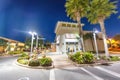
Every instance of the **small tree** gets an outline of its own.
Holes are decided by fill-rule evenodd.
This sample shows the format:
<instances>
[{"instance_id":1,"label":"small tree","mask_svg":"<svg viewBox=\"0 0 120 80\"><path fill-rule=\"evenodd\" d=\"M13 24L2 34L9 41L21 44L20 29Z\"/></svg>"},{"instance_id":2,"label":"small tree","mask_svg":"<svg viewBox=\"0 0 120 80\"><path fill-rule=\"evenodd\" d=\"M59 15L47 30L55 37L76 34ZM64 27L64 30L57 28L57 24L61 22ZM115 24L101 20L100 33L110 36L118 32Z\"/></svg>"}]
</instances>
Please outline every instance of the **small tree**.
<instances>
[{"instance_id":1,"label":"small tree","mask_svg":"<svg viewBox=\"0 0 120 80\"><path fill-rule=\"evenodd\" d=\"M3 39L0 39L0 46L4 47L3 48L3 52L4 52L6 47L7 47L7 41Z\"/></svg>"},{"instance_id":2,"label":"small tree","mask_svg":"<svg viewBox=\"0 0 120 80\"><path fill-rule=\"evenodd\" d=\"M118 34L114 36L113 39L117 41L120 41L120 34Z\"/></svg>"}]
</instances>

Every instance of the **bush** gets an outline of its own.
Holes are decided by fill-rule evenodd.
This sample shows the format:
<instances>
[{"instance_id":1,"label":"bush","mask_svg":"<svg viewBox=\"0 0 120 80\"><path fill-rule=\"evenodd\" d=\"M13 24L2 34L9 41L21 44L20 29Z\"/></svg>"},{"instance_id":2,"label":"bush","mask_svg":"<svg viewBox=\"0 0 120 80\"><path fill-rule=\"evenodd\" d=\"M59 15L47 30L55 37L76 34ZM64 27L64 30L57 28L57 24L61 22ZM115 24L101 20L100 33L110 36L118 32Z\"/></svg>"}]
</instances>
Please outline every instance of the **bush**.
<instances>
[{"instance_id":1,"label":"bush","mask_svg":"<svg viewBox=\"0 0 120 80\"><path fill-rule=\"evenodd\" d=\"M113 61L119 61L120 59L118 56L110 56L110 60Z\"/></svg>"},{"instance_id":2,"label":"bush","mask_svg":"<svg viewBox=\"0 0 120 80\"><path fill-rule=\"evenodd\" d=\"M19 58L25 59L29 59L31 57L27 54L29 53L22 53Z\"/></svg>"},{"instance_id":3,"label":"bush","mask_svg":"<svg viewBox=\"0 0 120 80\"><path fill-rule=\"evenodd\" d=\"M72 55L71 53L69 56L69 58L73 61L77 62L78 64L83 63L82 53L80 52L76 52L76 53Z\"/></svg>"},{"instance_id":4,"label":"bush","mask_svg":"<svg viewBox=\"0 0 120 80\"><path fill-rule=\"evenodd\" d=\"M44 58L40 58L39 61L40 65L43 66L51 66L52 64L52 59L48 57L42 57Z\"/></svg>"},{"instance_id":5,"label":"bush","mask_svg":"<svg viewBox=\"0 0 120 80\"><path fill-rule=\"evenodd\" d=\"M38 59L33 59L29 61L28 65L31 66L39 66L40 64Z\"/></svg>"},{"instance_id":6,"label":"bush","mask_svg":"<svg viewBox=\"0 0 120 80\"><path fill-rule=\"evenodd\" d=\"M24 52L22 51L10 51L8 54L12 55L16 54L20 54Z\"/></svg>"},{"instance_id":7,"label":"bush","mask_svg":"<svg viewBox=\"0 0 120 80\"><path fill-rule=\"evenodd\" d=\"M23 52L20 56L20 57L24 57L28 56L28 53Z\"/></svg>"},{"instance_id":8,"label":"bush","mask_svg":"<svg viewBox=\"0 0 120 80\"><path fill-rule=\"evenodd\" d=\"M79 56L76 60L77 63L80 64L84 63L83 57L81 56Z\"/></svg>"},{"instance_id":9,"label":"bush","mask_svg":"<svg viewBox=\"0 0 120 80\"><path fill-rule=\"evenodd\" d=\"M80 52L78 52L74 54L70 54L70 58L72 61L76 61L76 59L80 56Z\"/></svg>"},{"instance_id":10,"label":"bush","mask_svg":"<svg viewBox=\"0 0 120 80\"><path fill-rule=\"evenodd\" d=\"M83 55L84 62L87 63L93 63L94 61L94 55L93 54L89 52L85 52Z\"/></svg>"},{"instance_id":11,"label":"bush","mask_svg":"<svg viewBox=\"0 0 120 80\"><path fill-rule=\"evenodd\" d=\"M27 65L28 64L28 60L24 59L18 59L17 62L21 64Z\"/></svg>"},{"instance_id":12,"label":"bush","mask_svg":"<svg viewBox=\"0 0 120 80\"><path fill-rule=\"evenodd\" d=\"M107 57L105 56L99 56L99 58L103 60L107 60Z\"/></svg>"},{"instance_id":13,"label":"bush","mask_svg":"<svg viewBox=\"0 0 120 80\"><path fill-rule=\"evenodd\" d=\"M92 53L88 52L83 52L85 53L81 52L76 52L78 53L72 54L74 55L70 54L69 57L72 61L79 63L77 64L89 63L93 63L94 61L94 55Z\"/></svg>"}]
</instances>

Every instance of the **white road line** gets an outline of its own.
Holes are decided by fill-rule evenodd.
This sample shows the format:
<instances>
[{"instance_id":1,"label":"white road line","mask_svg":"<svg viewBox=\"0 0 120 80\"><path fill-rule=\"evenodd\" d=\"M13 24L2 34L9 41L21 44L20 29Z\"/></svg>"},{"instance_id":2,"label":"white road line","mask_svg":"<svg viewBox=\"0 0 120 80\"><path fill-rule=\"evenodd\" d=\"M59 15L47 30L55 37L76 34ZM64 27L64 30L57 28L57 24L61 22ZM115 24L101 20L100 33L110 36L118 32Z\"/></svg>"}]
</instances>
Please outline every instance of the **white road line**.
<instances>
[{"instance_id":1,"label":"white road line","mask_svg":"<svg viewBox=\"0 0 120 80\"><path fill-rule=\"evenodd\" d=\"M84 68L82 68L80 69L87 73L91 76L98 80L105 80L103 78L99 77L96 75L92 73Z\"/></svg>"},{"instance_id":2,"label":"white road line","mask_svg":"<svg viewBox=\"0 0 120 80\"><path fill-rule=\"evenodd\" d=\"M54 69L51 69L50 71L50 75L49 80L55 80L55 76Z\"/></svg>"},{"instance_id":3,"label":"white road line","mask_svg":"<svg viewBox=\"0 0 120 80\"><path fill-rule=\"evenodd\" d=\"M120 78L120 74L112 71L110 70L104 69L106 68L98 67L94 67L100 70L108 73L115 76Z\"/></svg>"}]
</instances>

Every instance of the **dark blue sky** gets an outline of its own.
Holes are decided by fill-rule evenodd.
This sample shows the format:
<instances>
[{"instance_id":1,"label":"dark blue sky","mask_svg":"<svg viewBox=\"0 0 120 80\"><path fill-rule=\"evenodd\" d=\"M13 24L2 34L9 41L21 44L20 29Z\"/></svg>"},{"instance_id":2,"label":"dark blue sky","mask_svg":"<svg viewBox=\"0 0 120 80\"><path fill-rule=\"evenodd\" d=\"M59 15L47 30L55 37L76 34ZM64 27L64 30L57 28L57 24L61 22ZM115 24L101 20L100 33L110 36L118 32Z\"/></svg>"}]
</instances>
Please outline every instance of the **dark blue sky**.
<instances>
[{"instance_id":1,"label":"dark blue sky","mask_svg":"<svg viewBox=\"0 0 120 80\"><path fill-rule=\"evenodd\" d=\"M47 39L45 40L54 41L55 35L55 33L54 32L57 21L71 21L69 22L73 21L69 19L70 18L66 16L64 5L65 4L65 0L0 0L0 36L1 36L17 40L22 41L24 41L26 37L27 36L31 36L26 32L34 30L35 31L41 35ZM115 35L116 34L120 33L120 19L117 18L120 13L120 0L118 0L118 12L116 15L112 15L110 18L106 19L105 24L106 29L107 33L108 36L111 37ZM99 25L90 25L85 17L84 19L83 17L82 22L86 25L82 28L85 30L92 30L94 26L95 27L99 29Z\"/></svg>"}]
</instances>

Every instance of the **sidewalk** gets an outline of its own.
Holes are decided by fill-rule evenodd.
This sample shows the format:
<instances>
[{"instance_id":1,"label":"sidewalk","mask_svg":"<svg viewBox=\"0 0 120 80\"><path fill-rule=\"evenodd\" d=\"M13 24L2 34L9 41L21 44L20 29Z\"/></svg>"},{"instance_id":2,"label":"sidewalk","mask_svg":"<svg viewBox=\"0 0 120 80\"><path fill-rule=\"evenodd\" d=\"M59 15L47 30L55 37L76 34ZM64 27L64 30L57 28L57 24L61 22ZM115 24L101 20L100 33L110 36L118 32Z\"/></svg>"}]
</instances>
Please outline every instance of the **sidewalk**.
<instances>
[{"instance_id":1,"label":"sidewalk","mask_svg":"<svg viewBox=\"0 0 120 80\"><path fill-rule=\"evenodd\" d=\"M57 68L72 67L74 66L68 58L67 54L58 54L60 55L56 54L58 55L52 55L50 56L53 60L54 67Z\"/></svg>"}]
</instances>

